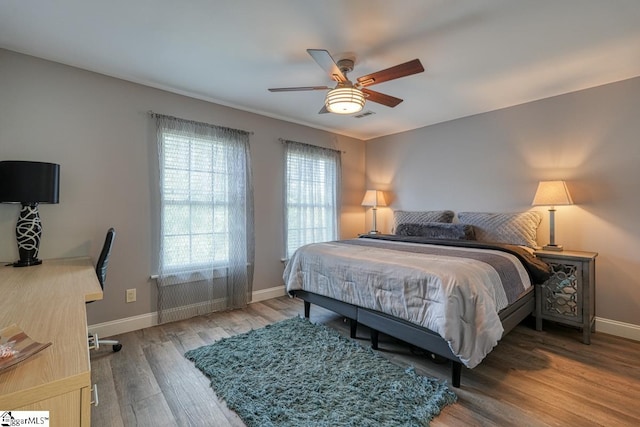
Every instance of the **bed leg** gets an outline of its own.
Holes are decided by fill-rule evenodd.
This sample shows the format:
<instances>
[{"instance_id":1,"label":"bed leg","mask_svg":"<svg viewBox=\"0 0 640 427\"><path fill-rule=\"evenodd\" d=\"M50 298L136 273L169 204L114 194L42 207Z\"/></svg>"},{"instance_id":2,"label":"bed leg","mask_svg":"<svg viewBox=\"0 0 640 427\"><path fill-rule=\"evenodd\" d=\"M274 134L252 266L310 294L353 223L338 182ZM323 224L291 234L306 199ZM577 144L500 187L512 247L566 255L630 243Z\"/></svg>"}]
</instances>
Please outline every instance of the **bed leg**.
<instances>
[{"instance_id":1,"label":"bed leg","mask_svg":"<svg viewBox=\"0 0 640 427\"><path fill-rule=\"evenodd\" d=\"M350 321L350 336L353 340L354 339L356 338L357 324L357 320L353 319L349 319Z\"/></svg>"},{"instance_id":2,"label":"bed leg","mask_svg":"<svg viewBox=\"0 0 640 427\"><path fill-rule=\"evenodd\" d=\"M309 319L310 315L310 307L311 303L307 301L304 301L304 317L307 319Z\"/></svg>"},{"instance_id":3,"label":"bed leg","mask_svg":"<svg viewBox=\"0 0 640 427\"><path fill-rule=\"evenodd\" d=\"M459 388L461 383L461 379L462 363L460 362L452 361L452 383L453 387Z\"/></svg>"},{"instance_id":4,"label":"bed leg","mask_svg":"<svg viewBox=\"0 0 640 427\"><path fill-rule=\"evenodd\" d=\"M378 338L379 334L377 330L371 329L370 333L371 339L371 345L372 349L377 350L378 348Z\"/></svg>"}]
</instances>

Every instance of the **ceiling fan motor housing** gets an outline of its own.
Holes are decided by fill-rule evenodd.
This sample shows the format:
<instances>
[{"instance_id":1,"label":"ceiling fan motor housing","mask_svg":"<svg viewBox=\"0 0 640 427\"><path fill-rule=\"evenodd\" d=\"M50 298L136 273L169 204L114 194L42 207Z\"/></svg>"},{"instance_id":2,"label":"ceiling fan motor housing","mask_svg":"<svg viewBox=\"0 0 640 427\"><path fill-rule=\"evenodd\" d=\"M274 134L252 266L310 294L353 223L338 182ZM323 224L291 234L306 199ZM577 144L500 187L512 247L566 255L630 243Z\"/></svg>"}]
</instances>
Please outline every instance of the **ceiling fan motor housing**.
<instances>
[{"instance_id":1,"label":"ceiling fan motor housing","mask_svg":"<svg viewBox=\"0 0 640 427\"><path fill-rule=\"evenodd\" d=\"M336 62L336 64L342 73L345 74L349 72L353 71L354 65L354 61L351 59L342 59Z\"/></svg>"}]
</instances>

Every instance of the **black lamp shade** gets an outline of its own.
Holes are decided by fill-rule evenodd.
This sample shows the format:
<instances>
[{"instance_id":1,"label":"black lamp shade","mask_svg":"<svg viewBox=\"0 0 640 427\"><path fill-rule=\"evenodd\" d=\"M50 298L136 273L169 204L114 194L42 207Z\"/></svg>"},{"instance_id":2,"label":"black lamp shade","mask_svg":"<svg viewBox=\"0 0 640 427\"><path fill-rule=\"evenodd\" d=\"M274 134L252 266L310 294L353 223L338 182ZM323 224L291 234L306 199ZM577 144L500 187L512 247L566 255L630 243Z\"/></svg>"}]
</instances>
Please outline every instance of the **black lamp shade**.
<instances>
[{"instance_id":1,"label":"black lamp shade","mask_svg":"<svg viewBox=\"0 0 640 427\"><path fill-rule=\"evenodd\" d=\"M5 203L20 203L24 204L39 203L50 203L54 204L59 202L59 185L60 165L51 163L23 161L0 161L0 202Z\"/></svg>"},{"instance_id":2,"label":"black lamp shade","mask_svg":"<svg viewBox=\"0 0 640 427\"><path fill-rule=\"evenodd\" d=\"M38 203L59 203L59 183L60 165L51 163L20 161L0 161L0 203L21 203L22 207L16 226L16 235L20 259L12 265L16 267L24 267L38 265L42 263L38 257L42 228L38 210Z\"/></svg>"}]
</instances>

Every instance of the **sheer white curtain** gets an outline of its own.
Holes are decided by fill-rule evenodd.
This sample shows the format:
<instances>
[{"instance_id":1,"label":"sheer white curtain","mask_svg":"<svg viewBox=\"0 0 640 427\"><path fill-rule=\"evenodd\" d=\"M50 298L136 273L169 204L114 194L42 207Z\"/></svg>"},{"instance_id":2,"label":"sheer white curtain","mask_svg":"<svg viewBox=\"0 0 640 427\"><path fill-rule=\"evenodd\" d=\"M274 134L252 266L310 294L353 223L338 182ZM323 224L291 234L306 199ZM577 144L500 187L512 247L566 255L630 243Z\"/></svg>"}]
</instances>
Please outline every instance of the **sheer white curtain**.
<instances>
[{"instance_id":1,"label":"sheer white curtain","mask_svg":"<svg viewBox=\"0 0 640 427\"><path fill-rule=\"evenodd\" d=\"M311 243L336 240L339 234L340 191L341 185L341 153L338 151L292 141L284 141L285 147L285 181L284 185L285 209L285 258L290 258L298 247Z\"/></svg>"},{"instance_id":2,"label":"sheer white curtain","mask_svg":"<svg viewBox=\"0 0 640 427\"><path fill-rule=\"evenodd\" d=\"M254 257L254 242L253 195L249 146L249 136L247 132L155 114L156 119L159 166L160 213L158 275L158 310L160 323L182 319L217 310L244 307L251 298Z\"/></svg>"}]
</instances>

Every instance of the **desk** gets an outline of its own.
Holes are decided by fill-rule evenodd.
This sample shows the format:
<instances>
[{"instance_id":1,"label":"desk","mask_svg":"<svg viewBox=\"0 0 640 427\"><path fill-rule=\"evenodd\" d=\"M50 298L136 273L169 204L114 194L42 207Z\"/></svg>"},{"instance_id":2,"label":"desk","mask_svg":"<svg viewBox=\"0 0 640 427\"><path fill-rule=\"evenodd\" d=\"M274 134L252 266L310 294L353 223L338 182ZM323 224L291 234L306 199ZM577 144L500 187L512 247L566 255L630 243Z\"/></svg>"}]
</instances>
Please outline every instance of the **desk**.
<instances>
[{"instance_id":1,"label":"desk","mask_svg":"<svg viewBox=\"0 0 640 427\"><path fill-rule=\"evenodd\" d=\"M39 353L0 374L0 410L49 410L51 427L90 426L91 376L87 336L86 301L102 299L102 292L90 258L85 257L42 261L41 265L17 268L6 266L0 267L0 328L16 323L29 337L39 342L53 342L50 346Z\"/></svg>"}]
</instances>

